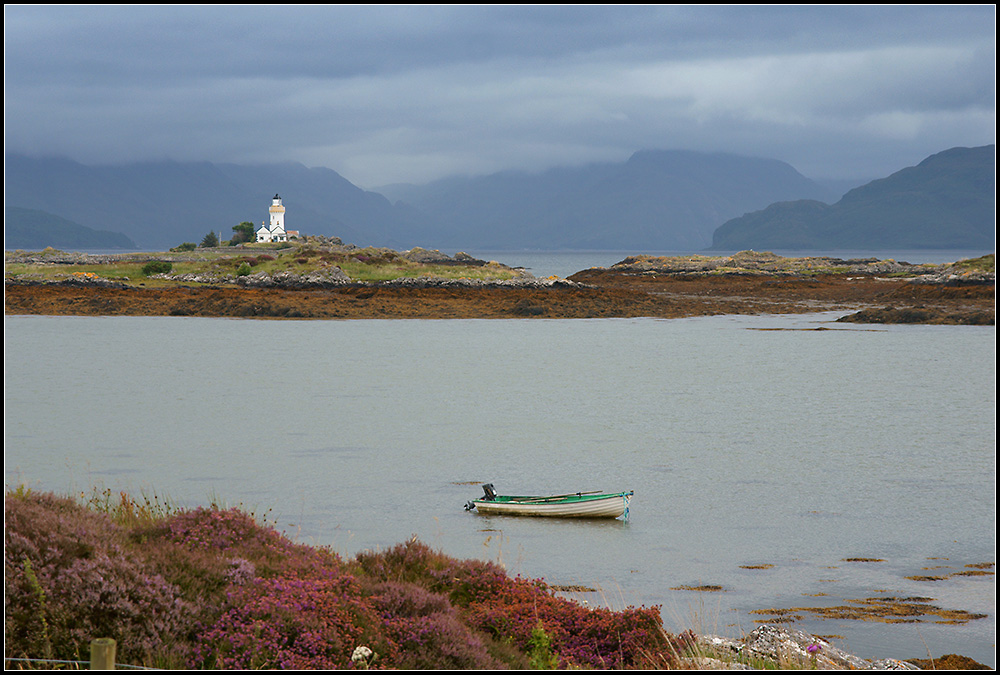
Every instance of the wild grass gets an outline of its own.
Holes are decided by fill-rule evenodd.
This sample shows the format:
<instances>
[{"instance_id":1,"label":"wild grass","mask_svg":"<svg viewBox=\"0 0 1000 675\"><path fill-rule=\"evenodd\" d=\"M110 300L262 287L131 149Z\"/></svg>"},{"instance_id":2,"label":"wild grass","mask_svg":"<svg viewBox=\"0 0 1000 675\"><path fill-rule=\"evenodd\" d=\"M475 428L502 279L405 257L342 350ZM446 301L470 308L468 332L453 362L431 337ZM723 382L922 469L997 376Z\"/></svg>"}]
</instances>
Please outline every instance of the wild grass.
<instances>
[{"instance_id":1,"label":"wild grass","mask_svg":"<svg viewBox=\"0 0 1000 675\"><path fill-rule=\"evenodd\" d=\"M995 272L995 254L989 254L976 258L962 260L954 263L954 267L967 271Z\"/></svg>"}]
</instances>

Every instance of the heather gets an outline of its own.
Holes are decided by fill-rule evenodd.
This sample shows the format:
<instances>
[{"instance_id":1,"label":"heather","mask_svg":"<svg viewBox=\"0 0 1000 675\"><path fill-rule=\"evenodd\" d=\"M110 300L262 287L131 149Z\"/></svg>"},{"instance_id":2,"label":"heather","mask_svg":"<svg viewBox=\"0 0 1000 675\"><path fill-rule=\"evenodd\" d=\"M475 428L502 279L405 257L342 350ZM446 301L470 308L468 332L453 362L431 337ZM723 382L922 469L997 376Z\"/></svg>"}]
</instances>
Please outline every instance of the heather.
<instances>
[{"instance_id":1,"label":"heather","mask_svg":"<svg viewBox=\"0 0 1000 675\"><path fill-rule=\"evenodd\" d=\"M79 500L20 489L5 497L5 655L9 657L87 660L91 638L112 637L118 642L118 663L170 668L275 669L373 668L377 669L654 668L669 666L691 638L664 633L658 608L629 608L623 611L587 607L558 595L541 580L511 577L498 563L454 559L414 539L387 549L345 559L328 549L297 544L244 510L217 505L183 510L159 502L106 493L99 499Z\"/></svg>"}]
</instances>

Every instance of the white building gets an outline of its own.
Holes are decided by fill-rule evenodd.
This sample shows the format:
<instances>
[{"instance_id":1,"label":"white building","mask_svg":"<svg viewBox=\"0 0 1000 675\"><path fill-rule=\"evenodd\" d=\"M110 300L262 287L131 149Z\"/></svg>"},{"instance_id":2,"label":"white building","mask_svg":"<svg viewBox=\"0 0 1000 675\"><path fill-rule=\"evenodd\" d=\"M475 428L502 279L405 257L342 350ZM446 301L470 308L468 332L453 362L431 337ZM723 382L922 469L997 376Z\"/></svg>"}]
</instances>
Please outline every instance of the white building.
<instances>
[{"instance_id":1,"label":"white building","mask_svg":"<svg viewBox=\"0 0 1000 675\"><path fill-rule=\"evenodd\" d=\"M256 232L256 242L283 242L288 240L288 235L285 229L284 220L285 208L282 204L280 196L276 194L269 209L270 219L270 224L261 223L263 224Z\"/></svg>"}]
</instances>

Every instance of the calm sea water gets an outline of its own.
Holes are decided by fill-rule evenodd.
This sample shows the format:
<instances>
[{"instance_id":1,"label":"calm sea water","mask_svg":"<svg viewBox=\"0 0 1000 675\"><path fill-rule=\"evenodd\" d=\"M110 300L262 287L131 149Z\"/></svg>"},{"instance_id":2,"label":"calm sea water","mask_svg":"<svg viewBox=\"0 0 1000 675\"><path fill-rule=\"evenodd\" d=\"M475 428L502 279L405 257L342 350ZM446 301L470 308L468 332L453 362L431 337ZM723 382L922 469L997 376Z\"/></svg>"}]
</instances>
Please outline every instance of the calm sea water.
<instances>
[{"instance_id":1,"label":"calm sea water","mask_svg":"<svg viewBox=\"0 0 1000 675\"><path fill-rule=\"evenodd\" d=\"M738 636L754 627L752 609L836 605L875 596L932 597L934 605L990 615L964 625L806 620L796 624L866 658L962 654L995 666L995 577L963 575L932 583L905 578L962 571L965 565L995 561L995 329L991 327L845 326L830 323L837 315L721 317L674 320L268 321L163 317L5 317L5 482L65 493L101 487L153 493L190 506L217 500L265 511L298 541L331 546L343 555L395 545L414 535L454 556L501 561L511 573L597 589L578 598L615 607L660 604L667 627ZM483 517L462 509L490 481L503 493L635 490L629 521L583 522ZM723 586L719 593L677 589L707 584ZM884 562L846 562L859 556Z\"/></svg>"}]
</instances>

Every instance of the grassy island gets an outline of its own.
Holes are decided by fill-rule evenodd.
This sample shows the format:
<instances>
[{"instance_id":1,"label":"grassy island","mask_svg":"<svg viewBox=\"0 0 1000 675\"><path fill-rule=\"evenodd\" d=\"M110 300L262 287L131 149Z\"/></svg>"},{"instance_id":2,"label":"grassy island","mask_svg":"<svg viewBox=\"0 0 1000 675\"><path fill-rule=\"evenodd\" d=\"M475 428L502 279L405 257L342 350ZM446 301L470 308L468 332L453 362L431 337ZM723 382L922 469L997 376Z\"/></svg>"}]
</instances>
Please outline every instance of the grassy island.
<instances>
[{"instance_id":1,"label":"grassy island","mask_svg":"<svg viewBox=\"0 0 1000 675\"><path fill-rule=\"evenodd\" d=\"M326 237L311 237L295 243L273 243L245 244L235 247L198 248L163 252L96 255L69 253L50 248L37 252L13 251L5 254L5 278L51 282L63 280L105 280L132 286L160 288L181 284L197 286L233 284L247 277L306 277L321 280L325 277L343 283L381 282L412 278L466 279L485 281L501 281L525 276L525 272L491 261L478 260L464 253L449 256L440 252L417 248L402 252L386 248L359 247Z\"/></svg>"}]
</instances>

